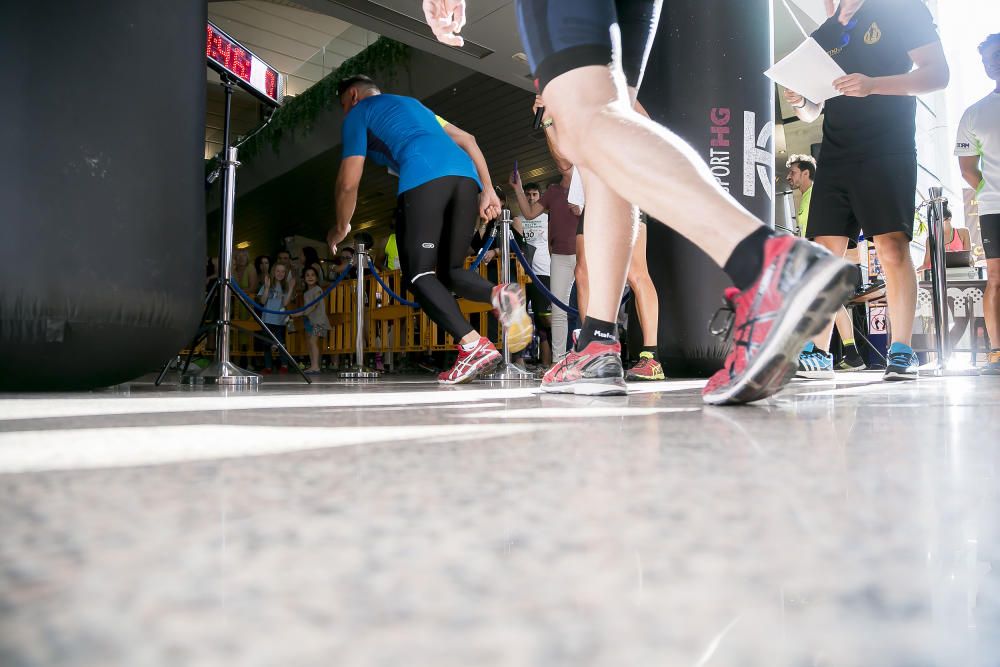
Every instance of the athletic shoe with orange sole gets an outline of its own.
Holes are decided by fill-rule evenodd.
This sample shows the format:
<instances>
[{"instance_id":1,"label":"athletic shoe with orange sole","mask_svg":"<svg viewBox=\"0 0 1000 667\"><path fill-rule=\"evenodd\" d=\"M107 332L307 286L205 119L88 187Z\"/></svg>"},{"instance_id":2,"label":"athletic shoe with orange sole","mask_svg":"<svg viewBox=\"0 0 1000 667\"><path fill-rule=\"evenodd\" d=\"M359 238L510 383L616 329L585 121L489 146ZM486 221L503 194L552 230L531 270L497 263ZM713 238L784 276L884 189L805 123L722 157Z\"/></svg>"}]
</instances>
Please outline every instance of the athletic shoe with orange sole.
<instances>
[{"instance_id":1,"label":"athletic shoe with orange sole","mask_svg":"<svg viewBox=\"0 0 1000 667\"><path fill-rule=\"evenodd\" d=\"M491 301L497 318L505 329L509 348L512 353L520 352L530 344L534 333L532 320L527 311L524 292L520 286L516 284L504 283L493 288Z\"/></svg>"},{"instance_id":2,"label":"athletic shoe with orange sole","mask_svg":"<svg viewBox=\"0 0 1000 667\"><path fill-rule=\"evenodd\" d=\"M541 384L541 390L548 393L560 393L592 396L625 395L627 391L621 359L621 345L617 342L611 345L593 342L581 351L572 350L546 373Z\"/></svg>"},{"instance_id":3,"label":"athletic shoe with orange sole","mask_svg":"<svg viewBox=\"0 0 1000 667\"><path fill-rule=\"evenodd\" d=\"M481 337L474 348L470 351L465 351L460 344L458 348L458 356L452 368L439 374L438 378L439 384L452 385L468 383L476 379L479 375L491 372L501 360L502 356L490 340L485 337Z\"/></svg>"},{"instance_id":4,"label":"athletic shoe with orange sole","mask_svg":"<svg viewBox=\"0 0 1000 667\"><path fill-rule=\"evenodd\" d=\"M718 312L711 325L715 335L733 336L733 346L722 369L711 378L703 392L703 400L710 405L743 404L767 398L784 388L797 371L799 354L808 340L821 332L853 292L853 267L820 247L802 239L783 235L770 238L765 245L765 260L758 280L745 291L730 287L725 294L727 304ZM720 313L727 311L730 316L722 328L714 327Z\"/></svg>"},{"instance_id":5,"label":"athletic shoe with orange sole","mask_svg":"<svg viewBox=\"0 0 1000 667\"><path fill-rule=\"evenodd\" d=\"M630 381L661 381L665 380L665 375L662 366L654 357L652 353L648 352L641 352L639 361L630 369L626 372L626 379Z\"/></svg>"}]
</instances>

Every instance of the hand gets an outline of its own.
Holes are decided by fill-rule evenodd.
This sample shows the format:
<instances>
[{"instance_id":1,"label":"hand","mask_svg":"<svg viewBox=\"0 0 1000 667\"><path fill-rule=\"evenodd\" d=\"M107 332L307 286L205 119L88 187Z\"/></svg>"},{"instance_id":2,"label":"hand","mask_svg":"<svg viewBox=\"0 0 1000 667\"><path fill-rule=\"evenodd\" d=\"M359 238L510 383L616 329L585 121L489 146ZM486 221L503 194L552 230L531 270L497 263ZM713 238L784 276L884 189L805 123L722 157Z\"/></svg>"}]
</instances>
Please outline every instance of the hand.
<instances>
[{"instance_id":1,"label":"hand","mask_svg":"<svg viewBox=\"0 0 1000 667\"><path fill-rule=\"evenodd\" d=\"M865 0L841 0L840 5L840 11L839 22L846 26L860 9ZM826 0L828 15L831 16L835 13L831 10L832 4L832 0Z\"/></svg>"},{"instance_id":2,"label":"hand","mask_svg":"<svg viewBox=\"0 0 1000 667\"><path fill-rule=\"evenodd\" d=\"M351 225L348 223L344 229L338 229L336 226L330 229L327 236L327 241L333 255L337 255L337 245L351 232Z\"/></svg>"},{"instance_id":3,"label":"hand","mask_svg":"<svg viewBox=\"0 0 1000 667\"><path fill-rule=\"evenodd\" d=\"M541 96L536 94L532 109L532 117L537 113L537 109L546 106Z\"/></svg>"},{"instance_id":4,"label":"hand","mask_svg":"<svg viewBox=\"0 0 1000 667\"><path fill-rule=\"evenodd\" d=\"M495 192L491 189L479 193L479 215L489 220L499 217L501 210L501 203Z\"/></svg>"},{"instance_id":5,"label":"hand","mask_svg":"<svg viewBox=\"0 0 1000 667\"><path fill-rule=\"evenodd\" d=\"M518 171L512 171L508 183L516 190L521 188L521 180L520 175Z\"/></svg>"},{"instance_id":6,"label":"hand","mask_svg":"<svg viewBox=\"0 0 1000 667\"><path fill-rule=\"evenodd\" d=\"M569 204L569 209L573 215L578 217L582 215L583 210L580 206L573 204Z\"/></svg>"},{"instance_id":7,"label":"hand","mask_svg":"<svg viewBox=\"0 0 1000 667\"><path fill-rule=\"evenodd\" d=\"M785 89L783 95L785 100L793 107L801 107L805 102L805 98L801 95L789 89Z\"/></svg>"},{"instance_id":8,"label":"hand","mask_svg":"<svg viewBox=\"0 0 1000 667\"><path fill-rule=\"evenodd\" d=\"M464 46L464 40L459 34L466 23L465 8L465 0L423 0L423 7L425 18L436 38L441 42L448 45L459 47Z\"/></svg>"},{"instance_id":9,"label":"hand","mask_svg":"<svg viewBox=\"0 0 1000 667\"><path fill-rule=\"evenodd\" d=\"M485 254L483 259L483 263L488 264L494 260L497 256L497 251L492 249Z\"/></svg>"},{"instance_id":10,"label":"hand","mask_svg":"<svg viewBox=\"0 0 1000 667\"><path fill-rule=\"evenodd\" d=\"M840 3L842 8L839 20L843 25L847 25L853 16L860 8L865 0L844 0ZM832 0L824 0L826 13L829 18L836 14L836 3Z\"/></svg>"},{"instance_id":11,"label":"hand","mask_svg":"<svg viewBox=\"0 0 1000 667\"><path fill-rule=\"evenodd\" d=\"M862 98L873 94L875 85L874 79L865 75L859 73L855 73L836 79L833 83L834 87L842 94L849 97L857 97Z\"/></svg>"}]
</instances>

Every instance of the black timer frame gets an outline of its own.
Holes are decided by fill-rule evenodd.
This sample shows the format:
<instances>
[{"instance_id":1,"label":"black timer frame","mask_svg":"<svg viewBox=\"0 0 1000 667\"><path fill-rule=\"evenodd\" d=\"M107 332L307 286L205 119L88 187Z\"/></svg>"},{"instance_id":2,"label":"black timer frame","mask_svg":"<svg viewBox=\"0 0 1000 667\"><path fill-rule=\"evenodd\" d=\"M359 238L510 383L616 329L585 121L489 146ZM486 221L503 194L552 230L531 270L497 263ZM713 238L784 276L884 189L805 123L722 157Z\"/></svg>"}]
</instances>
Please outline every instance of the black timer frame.
<instances>
[{"instance_id":1,"label":"black timer frame","mask_svg":"<svg viewBox=\"0 0 1000 667\"><path fill-rule=\"evenodd\" d=\"M262 96L220 65L208 58L208 65L218 71L224 92L223 148L217 159L222 176L221 193L221 222L218 271L216 278L209 288L200 326L188 348L188 352L180 369L182 384L201 384L212 383L231 386L254 386L260 383L260 375L239 367L230 360L230 333L233 328L243 331L266 344L275 346L307 383L311 382L285 347L257 314L254 303L246 298L241 290L234 289L232 273L233 238L236 180L236 170L240 165L237 159L237 148L230 145L230 127L231 105L234 87L239 85L275 109L280 103ZM213 361L206 368L189 373L190 363L195 349L214 330L216 334L216 343ZM242 303L260 328L259 332L246 329L232 322L231 316L234 297ZM172 359L164 365L155 383L160 386L170 366ZM218 311L218 317L213 322L209 315Z\"/></svg>"}]
</instances>

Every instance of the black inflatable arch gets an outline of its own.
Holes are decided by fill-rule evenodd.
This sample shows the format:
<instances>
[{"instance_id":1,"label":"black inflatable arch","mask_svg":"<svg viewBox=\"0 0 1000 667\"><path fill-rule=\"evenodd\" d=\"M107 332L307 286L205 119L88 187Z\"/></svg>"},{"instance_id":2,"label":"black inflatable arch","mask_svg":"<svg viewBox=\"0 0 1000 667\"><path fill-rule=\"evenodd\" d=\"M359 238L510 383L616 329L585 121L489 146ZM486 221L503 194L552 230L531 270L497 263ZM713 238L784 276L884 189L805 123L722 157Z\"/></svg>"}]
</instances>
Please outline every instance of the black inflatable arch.
<instances>
[{"instance_id":1,"label":"black inflatable arch","mask_svg":"<svg viewBox=\"0 0 1000 667\"><path fill-rule=\"evenodd\" d=\"M206 75L205 56L206 0L176 0L166 3L107 0L91 3L42 1L9 3L0 22L0 62L4 62L6 98L0 107L5 166L0 183L3 241L0 245L0 390L55 390L95 388L119 383L153 370L182 347L198 326L205 280L204 141Z\"/></svg>"},{"instance_id":2,"label":"black inflatable arch","mask_svg":"<svg viewBox=\"0 0 1000 667\"><path fill-rule=\"evenodd\" d=\"M770 225L772 221L774 86L762 73L773 63L771 0L671 0L663 4L663 13L640 93L640 100L652 117L686 139L707 162L713 162L713 171L745 208ZM728 346L708 333L708 323L721 302L723 291L730 284L724 273L698 248L662 224L649 224L648 265L660 299L658 343L660 355L669 376L707 376L720 368ZM699 210L688 210L684 215L699 216Z\"/></svg>"}]
</instances>

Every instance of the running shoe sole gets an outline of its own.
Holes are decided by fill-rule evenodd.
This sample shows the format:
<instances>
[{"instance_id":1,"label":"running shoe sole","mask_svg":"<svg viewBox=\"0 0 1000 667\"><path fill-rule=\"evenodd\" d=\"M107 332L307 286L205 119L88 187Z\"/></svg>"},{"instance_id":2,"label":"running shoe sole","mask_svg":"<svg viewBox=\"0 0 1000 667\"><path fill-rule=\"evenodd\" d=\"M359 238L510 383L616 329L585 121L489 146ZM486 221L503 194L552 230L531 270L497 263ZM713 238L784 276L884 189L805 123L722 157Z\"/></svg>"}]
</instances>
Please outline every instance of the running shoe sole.
<instances>
[{"instance_id":1,"label":"running shoe sole","mask_svg":"<svg viewBox=\"0 0 1000 667\"><path fill-rule=\"evenodd\" d=\"M541 390L546 393L563 394L572 394L584 396L604 396L627 395L627 387L624 380L620 378L609 378L607 379L598 379L578 380L574 382L560 383L552 383L541 386Z\"/></svg>"},{"instance_id":2,"label":"running shoe sole","mask_svg":"<svg viewBox=\"0 0 1000 667\"><path fill-rule=\"evenodd\" d=\"M844 365L846 366L838 366L835 370L837 372L846 373L859 372L867 370L867 365L863 364L862 365L856 366Z\"/></svg>"},{"instance_id":3,"label":"running shoe sole","mask_svg":"<svg viewBox=\"0 0 1000 667\"><path fill-rule=\"evenodd\" d=\"M518 287L507 285L497 291L493 305L498 313L498 318L504 326L507 343L511 352L516 353L523 350L531 344L534 332L531 318L528 314L524 294Z\"/></svg>"},{"instance_id":4,"label":"running shoe sole","mask_svg":"<svg viewBox=\"0 0 1000 667\"><path fill-rule=\"evenodd\" d=\"M639 382L656 381L664 381L666 378L662 370L652 375L643 375L635 373L634 369L627 371L625 377L626 381L635 381Z\"/></svg>"},{"instance_id":5,"label":"running shoe sole","mask_svg":"<svg viewBox=\"0 0 1000 667\"><path fill-rule=\"evenodd\" d=\"M828 325L831 318L854 291L853 267L832 256L818 258L802 281L802 287L792 294L774 325L763 347L753 356L739 380L719 392L702 396L705 403L713 405L744 404L768 398L784 388L797 372L800 353L808 340L817 335ZM815 291L809 289L809 285L819 285Z\"/></svg>"},{"instance_id":6,"label":"running shoe sole","mask_svg":"<svg viewBox=\"0 0 1000 667\"><path fill-rule=\"evenodd\" d=\"M918 374L912 373L886 372L883 377L884 381L893 382L913 381L918 379Z\"/></svg>"},{"instance_id":7,"label":"running shoe sole","mask_svg":"<svg viewBox=\"0 0 1000 667\"><path fill-rule=\"evenodd\" d=\"M795 378L798 378L810 380L835 380L835 374L833 370L821 371L805 371L797 370L795 374Z\"/></svg>"}]
</instances>

